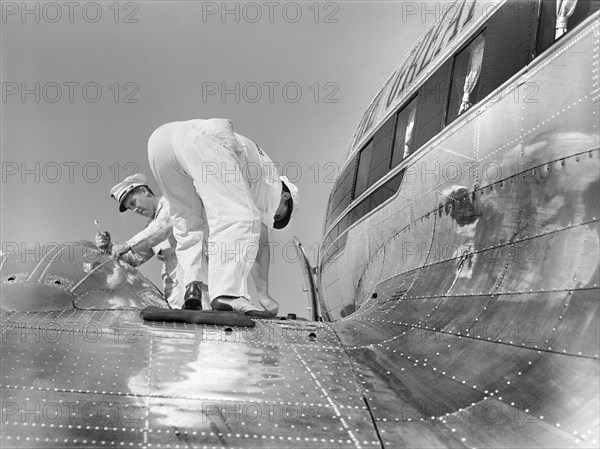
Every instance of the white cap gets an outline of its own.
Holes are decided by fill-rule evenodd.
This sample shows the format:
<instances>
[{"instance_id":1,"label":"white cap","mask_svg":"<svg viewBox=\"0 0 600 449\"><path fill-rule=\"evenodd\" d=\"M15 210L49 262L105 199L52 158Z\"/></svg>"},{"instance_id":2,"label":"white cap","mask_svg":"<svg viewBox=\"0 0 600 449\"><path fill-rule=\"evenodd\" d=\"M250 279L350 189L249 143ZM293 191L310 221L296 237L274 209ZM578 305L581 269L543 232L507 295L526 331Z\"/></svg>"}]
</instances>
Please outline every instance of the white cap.
<instances>
[{"instance_id":1,"label":"white cap","mask_svg":"<svg viewBox=\"0 0 600 449\"><path fill-rule=\"evenodd\" d=\"M141 186L149 186L145 175L140 173L136 173L127 177L121 182L117 184L111 189L110 194L112 198L116 200L119 204L119 211L123 212L127 210L122 203L128 193L132 191L135 188Z\"/></svg>"},{"instance_id":2,"label":"white cap","mask_svg":"<svg viewBox=\"0 0 600 449\"><path fill-rule=\"evenodd\" d=\"M279 220L275 221L273 227L276 229L281 229L287 226L288 222L298 206L299 202L299 190L294 184L290 182L288 178L284 176L280 176L279 178L282 182L282 187L284 191L288 191L291 196L291 202L289 205L289 211L287 215L283 218Z\"/></svg>"}]
</instances>

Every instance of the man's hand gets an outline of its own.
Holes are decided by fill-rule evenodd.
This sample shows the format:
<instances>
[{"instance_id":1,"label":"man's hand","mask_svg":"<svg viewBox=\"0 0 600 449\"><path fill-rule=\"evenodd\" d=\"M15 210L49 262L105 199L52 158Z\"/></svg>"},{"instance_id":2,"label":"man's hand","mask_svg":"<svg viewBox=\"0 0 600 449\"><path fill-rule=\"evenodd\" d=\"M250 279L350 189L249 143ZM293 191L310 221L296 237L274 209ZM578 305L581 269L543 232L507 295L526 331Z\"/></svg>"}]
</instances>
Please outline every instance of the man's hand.
<instances>
[{"instance_id":1,"label":"man's hand","mask_svg":"<svg viewBox=\"0 0 600 449\"><path fill-rule=\"evenodd\" d=\"M108 231L104 231L96 234L95 239L95 243L96 245L101 251L106 252L110 252L111 241L111 237L109 232Z\"/></svg>"},{"instance_id":2,"label":"man's hand","mask_svg":"<svg viewBox=\"0 0 600 449\"><path fill-rule=\"evenodd\" d=\"M119 257L131 250L131 246L127 244L123 244L113 243L111 251L111 255L114 257Z\"/></svg>"}]
</instances>

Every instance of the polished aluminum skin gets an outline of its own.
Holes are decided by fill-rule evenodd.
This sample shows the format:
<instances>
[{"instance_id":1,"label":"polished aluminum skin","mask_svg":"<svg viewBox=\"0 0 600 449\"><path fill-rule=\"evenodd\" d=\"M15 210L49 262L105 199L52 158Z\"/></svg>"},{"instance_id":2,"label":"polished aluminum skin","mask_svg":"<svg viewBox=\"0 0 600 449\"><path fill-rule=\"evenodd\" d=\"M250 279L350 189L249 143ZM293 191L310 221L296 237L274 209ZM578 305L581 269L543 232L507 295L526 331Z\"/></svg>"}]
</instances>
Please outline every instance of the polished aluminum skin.
<instances>
[{"instance_id":1,"label":"polished aluminum skin","mask_svg":"<svg viewBox=\"0 0 600 449\"><path fill-rule=\"evenodd\" d=\"M406 174L396 196L348 228L343 249L333 259L325 257L336 242L325 246L315 281L309 266L302 267L312 296L317 295L322 316L334 322L258 320L253 328L142 321L138 311L147 306L168 307L155 287L136 270L102 253L88 242L36 251L17 251L3 258L0 266L2 329L1 351L2 447L269 447L273 448L524 447L599 447L600 239L599 35L597 14L509 80L493 98L476 105L406 161ZM468 178L458 179L432 168L468 163ZM530 81L539 88L536 102L514 101L525 96Z\"/></svg>"},{"instance_id":2,"label":"polished aluminum skin","mask_svg":"<svg viewBox=\"0 0 600 449\"><path fill-rule=\"evenodd\" d=\"M599 447L600 349L600 246L599 43L598 12L505 83L497 93L477 104L389 174L407 170L397 194L324 247L319 269L321 301L355 368L384 447ZM537 88L534 101L522 101L530 86ZM461 173L455 167L469 167Z\"/></svg>"},{"instance_id":3,"label":"polished aluminum skin","mask_svg":"<svg viewBox=\"0 0 600 449\"><path fill-rule=\"evenodd\" d=\"M2 447L300 447L380 447L380 441L351 362L329 324L304 321L257 320L254 328L142 321L139 311L148 305L168 307L155 287L136 270L98 251L90 242L82 242L41 251L18 251L2 259L2 344L1 349Z\"/></svg>"}]
</instances>

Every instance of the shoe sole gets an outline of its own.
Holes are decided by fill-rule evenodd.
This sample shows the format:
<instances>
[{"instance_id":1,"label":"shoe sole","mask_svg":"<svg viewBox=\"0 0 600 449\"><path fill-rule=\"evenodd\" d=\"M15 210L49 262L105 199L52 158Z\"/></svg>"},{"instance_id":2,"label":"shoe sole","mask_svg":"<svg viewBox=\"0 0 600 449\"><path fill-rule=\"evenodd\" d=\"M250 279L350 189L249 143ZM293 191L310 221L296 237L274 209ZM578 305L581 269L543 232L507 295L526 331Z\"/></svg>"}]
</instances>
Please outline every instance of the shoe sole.
<instances>
[{"instance_id":1,"label":"shoe sole","mask_svg":"<svg viewBox=\"0 0 600 449\"><path fill-rule=\"evenodd\" d=\"M234 310L229 304L223 303L216 299L211 302L211 307L216 310L223 311L234 311Z\"/></svg>"},{"instance_id":2,"label":"shoe sole","mask_svg":"<svg viewBox=\"0 0 600 449\"><path fill-rule=\"evenodd\" d=\"M265 311L256 310L253 310L245 312L245 315L250 317L268 319L276 317L276 313L264 310Z\"/></svg>"},{"instance_id":3,"label":"shoe sole","mask_svg":"<svg viewBox=\"0 0 600 449\"><path fill-rule=\"evenodd\" d=\"M276 315L276 313L264 310L251 310L244 313L247 316L255 318L261 318L265 319L274 318ZM235 311L231 305L224 303L220 302L220 301L216 299L211 302L211 306L213 310L226 311ZM243 313L242 311L238 313Z\"/></svg>"},{"instance_id":4,"label":"shoe sole","mask_svg":"<svg viewBox=\"0 0 600 449\"><path fill-rule=\"evenodd\" d=\"M202 310L202 301L198 299L189 299L187 300L186 300L182 308L184 310Z\"/></svg>"}]
</instances>

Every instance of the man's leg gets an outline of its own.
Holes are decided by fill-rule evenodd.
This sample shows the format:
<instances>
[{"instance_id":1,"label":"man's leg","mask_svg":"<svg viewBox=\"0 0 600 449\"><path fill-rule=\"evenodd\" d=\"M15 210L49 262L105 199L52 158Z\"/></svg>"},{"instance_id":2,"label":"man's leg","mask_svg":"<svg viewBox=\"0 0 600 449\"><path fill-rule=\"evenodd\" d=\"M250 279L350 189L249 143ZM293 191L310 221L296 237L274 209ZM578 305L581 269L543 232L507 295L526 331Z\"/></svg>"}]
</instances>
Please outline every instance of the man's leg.
<instances>
[{"instance_id":1,"label":"man's leg","mask_svg":"<svg viewBox=\"0 0 600 449\"><path fill-rule=\"evenodd\" d=\"M172 308L178 309L182 308L183 304L183 294L180 290L179 285L176 280L172 278L163 270L162 278L163 282L164 295L166 300Z\"/></svg>"},{"instance_id":2,"label":"man's leg","mask_svg":"<svg viewBox=\"0 0 600 449\"><path fill-rule=\"evenodd\" d=\"M268 237L268 228L263 224L261 225L260 244L260 250L254 263L251 270L251 274L255 285L260 305L273 314L273 316L277 315L279 308L279 304L270 296L269 291L270 248Z\"/></svg>"},{"instance_id":3,"label":"man's leg","mask_svg":"<svg viewBox=\"0 0 600 449\"><path fill-rule=\"evenodd\" d=\"M170 211L173 222L173 233L177 243L176 251L178 263L177 276L181 294L187 285L195 281L207 284L207 269L203 252L205 249L203 243L208 231L202 202L198 196L192 180L178 165L173 147L174 135L177 131L179 124L167 124L155 131L149 140L148 149L150 167L159 186L169 203Z\"/></svg>"},{"instance_id":4,"label":"man's leg","mask_svg":"<svg viewBox=\"0 0 600 449\"><path fill-rule=\"evenodd\" d=\"M183 141L183 145L176 148L177 158L184 170L191 176L196 192L196 197L200 197L204 206L210 232L208 247L209 263L208 278L211 300L220 297L249 297L247 286L247 279L257 254L260 231L260 217L251 195L247 181L243 178L239 160L236 156L235 149L218 144L219 139L203 134L200 130L190 128Z\"/></svg>"}]
</instances>

